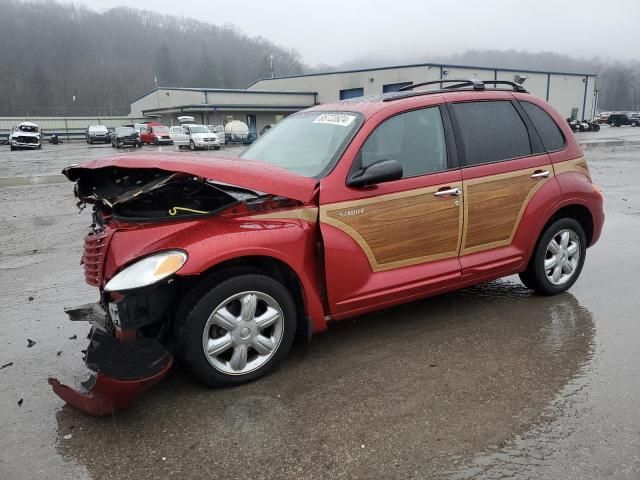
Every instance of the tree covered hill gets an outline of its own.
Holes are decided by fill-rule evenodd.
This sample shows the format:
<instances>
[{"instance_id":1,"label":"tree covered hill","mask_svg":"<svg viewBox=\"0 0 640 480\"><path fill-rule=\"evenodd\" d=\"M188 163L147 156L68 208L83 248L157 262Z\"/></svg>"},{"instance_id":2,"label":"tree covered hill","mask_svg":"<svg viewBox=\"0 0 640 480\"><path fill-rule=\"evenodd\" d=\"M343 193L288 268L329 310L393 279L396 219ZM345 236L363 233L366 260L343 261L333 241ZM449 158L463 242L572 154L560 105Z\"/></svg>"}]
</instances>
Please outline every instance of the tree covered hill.
<instances>
[{"instance_id":1,"label":"tree covered hill","mask_svg":"<svg viewBox=\"0 0 640 480\"><path fill-rule=\"evenodd\" d=\"M81 6L45 1L0 0L0 116L127 114L131 101L155 86L154 77L160 86L184 86L241 88L258 78L270 76L270 56L273 55L274 71L279 75L301 73L304 67L297 52L277 46L264 38L248 36L232 26L217 26L190 19L173 17L130 8L116 8L100 13Z\"/></svg>"}]
</instances>

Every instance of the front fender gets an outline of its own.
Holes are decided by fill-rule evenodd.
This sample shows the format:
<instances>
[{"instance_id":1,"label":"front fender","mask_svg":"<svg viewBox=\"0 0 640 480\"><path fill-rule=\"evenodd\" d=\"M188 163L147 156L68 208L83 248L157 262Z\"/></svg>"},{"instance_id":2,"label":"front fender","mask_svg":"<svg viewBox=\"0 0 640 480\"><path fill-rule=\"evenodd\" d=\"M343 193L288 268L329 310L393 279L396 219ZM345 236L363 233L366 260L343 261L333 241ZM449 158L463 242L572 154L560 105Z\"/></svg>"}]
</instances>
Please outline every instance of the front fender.
<instances>
[{"instance_id":1,"label":"front fender","mask_svg":"<svg viewBox=\"0 0 640 480\"><path fill-rule=\"evenodd\" d=\"M322 277L321 265L316 258L315 244L318 234L317 224L313 221L301 219L256 220L250 217L224 218L210 218L159 224L120 225L116 230L110 243L105 269L105 282L127 265L146 255L167 249L182 249L188 253L188 262L178 271L179 276L200 275L228 260L254 256L270 257L286 264L297 276L302 287L307 315L312 319L314 333L326 329L324 304L319 281Z\"/></svg>"}]
</instances>

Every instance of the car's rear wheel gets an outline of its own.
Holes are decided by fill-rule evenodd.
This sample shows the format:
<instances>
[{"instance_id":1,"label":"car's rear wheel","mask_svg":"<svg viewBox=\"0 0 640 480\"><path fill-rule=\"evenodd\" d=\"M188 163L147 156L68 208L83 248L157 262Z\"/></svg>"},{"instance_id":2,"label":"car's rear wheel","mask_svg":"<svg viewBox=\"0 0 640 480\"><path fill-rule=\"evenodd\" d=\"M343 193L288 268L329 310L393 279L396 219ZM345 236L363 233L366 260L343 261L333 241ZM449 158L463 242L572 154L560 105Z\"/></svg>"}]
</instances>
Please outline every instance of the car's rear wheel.
<instances>
[{"instance_id":1,"label":"car's rear wheel","mask_svg":"<svg viewBox=\"0 0 640 480\"><path fill-rule=\"evenodd\" d=\"M238 385L255 379L265 374L287 354L294 339L296 327L296 309L294 300L288 290L278 281L260 274L246 274L233 277L210 288L198 299L191 302L187 299L187 308L180 308L177 320L177 353L199 379L208 385L217 387Z\"/></svg>"},{"instance_id":2,"label":"car's rear wheel","mask_svg":"<svg viewBox=\"0 0 640 480\"><path fill-rule=\"evenodd\" d=\"M564 292L570 288L578 278L582 270L586 255L586 237L583 229L579 222L571 218L563 218L552 223L543 233L539 240L533 255L527 268L520 276L523 283L528 287L543 295L552 295Z\"/></svg>"}]
</instances>

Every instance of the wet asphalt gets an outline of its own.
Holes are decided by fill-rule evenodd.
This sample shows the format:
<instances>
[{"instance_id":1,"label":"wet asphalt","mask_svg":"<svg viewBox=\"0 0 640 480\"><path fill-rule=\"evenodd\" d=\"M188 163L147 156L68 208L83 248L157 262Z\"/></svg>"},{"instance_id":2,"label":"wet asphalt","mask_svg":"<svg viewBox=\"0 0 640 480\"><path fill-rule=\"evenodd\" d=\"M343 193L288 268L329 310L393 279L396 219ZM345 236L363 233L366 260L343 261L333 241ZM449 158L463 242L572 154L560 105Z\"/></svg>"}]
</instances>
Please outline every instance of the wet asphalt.
<instances>
[{"instance_id":1,"label":"wet asphalt","mask_svg":"<svg viewBox=\"0 0 640 480\"><path fill-rule=\"evenodd\" d=\"M89 216L76 210L71 184L58 176L62 166L115 153L111 148L81 144L45 145L40 152L12 151L0 145L0 323L0 479L295 478L429 478L640 479L640 348L640 264L637 248L640 232L640 129L604 127L601 132L579 135L594 178L605 194L606 223L600 243L588 251L583 275L569 292L555 297L535 297L514 277L336 323L308 345L298 345L281 367L257 382L227 390L206 389L178 367L165 381L138 399L130 410L109 418L93 418L68 408L51 391L45 380L53 374L74 385L87 376L80 352L86 347L88 326L67 321L62 307L96 301L96 291L84 283L79 260Z\"/></svg>"}]
</instances>

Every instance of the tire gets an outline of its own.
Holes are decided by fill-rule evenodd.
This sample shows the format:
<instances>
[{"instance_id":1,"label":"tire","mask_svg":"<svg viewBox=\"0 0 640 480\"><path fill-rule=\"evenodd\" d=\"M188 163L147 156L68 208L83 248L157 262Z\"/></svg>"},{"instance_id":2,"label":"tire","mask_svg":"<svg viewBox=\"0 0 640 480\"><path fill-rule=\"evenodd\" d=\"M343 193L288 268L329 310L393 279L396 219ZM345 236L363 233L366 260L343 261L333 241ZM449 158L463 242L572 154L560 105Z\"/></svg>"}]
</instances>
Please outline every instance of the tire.
<instances>
[{"instance_id":1,"label":"tire","mask_svg":"<svg viewBox=\"0 0 640 480\"><path fill-rule=\"evenodd\" d=\"M154 145L157 146L159 145L159 142L157 138L154 138Z\"/></svg>"},{"instance_id":2,"label":"tire","mask_svg":"<svg viewBox=\"0 0 640 480\"><path fill-rule=\"evenodd\" d=\"M631 125L630 123L631 127L635 127L637 126L637 122L634 121L633 123L632 121Z\"/></svg>"},{"instance_id":3,"label":"tire","mask_svg":"<svg viewBox=\"0 0 640 480\"><path fill-rule=\"evenodd\" d=\"M10 151L14 151L16 148L15 146L11 144L10 147Z\"/></svg>"},{"instance_id":4,"label":"tire","mask_svg":"<svg viewBox=\"0 0 640 480\"><path fill-rule=\"evenodd\" d=\"M185 300L178 310L174 331L176 354L203 383L213 387L224 387L237 385L257 379L269 371L286 356L294 340L297 322L295 303L289 291L279 281L261 274L249 273L234 276L224 281L202 288L197 288ZM249 316L250 321L246 322L241 319L240 313L244 307L251 311L252 298L257 300L253 305L258 314ZM211 347L216 340L222 351L212 355L205 353L205 343ZM266 317L276 322L263 328L253 319ZM213 313L222 310L227 314L216 322L213 318ZM267 306L271 308L272 317L268 316ZM259 350L253 348L258 344Z\"/></svg>"},{"instance_id":5,"label":"tire","mask_svg":"<svg viewBox=\"0 0 640 480\"><path fill-rule=\"evenodd\" d=\"M566 291L576 282L582 270L586 256L586 236L582 227L579 222L572 218L563 218L555 221L543 232L539 239L527 269L520 274L521 281L529 288L542 295L555 295ZM545 267L545 263L555 258L556 266L553 268ZM560 251L554 254L552 250L560 247ZM564 238L568 238L567 245L563 242ZM556 245L552 248L551 243L553 239ZM570 267L572 272L566 272Z\"/></svg>"},{"instance_id":6,"label":"tire","mask_svg":"<svg viewBox=\"0 0 640 480\"><path fill-rule=\"evenodd\" d=\"M195 144L193 140L191 140L190 143L190 150L195 151L196 149L196 148Z\"/></svg>"},{"instance_id":7,"label":"tire","mask_svg":"<svg viewBox=\"0 0 640 480\"><path fill-rule=\"evenodd\" d=\"M220 150L221 147L219 146L214 146L214 150Z\"/></svg>"},{"instance_id":8,"label":"tire","mask_svg":"<svg viewBox=\"0 0 640 480\"><path fill-rule=\"evenodd\" d=\"M121 145L119 141L117 139L115 143L115 148L118 149L122 148L121 147Z\"/></svg>"},{"instance_id":9,"label":"tire","mask_svg":"<svg viewBox=\"0 0 640 480\"><path fill-rule=\"evenodd\" d=\"M134 149L137 145L138 148L142 148L143 144L142 142L138 142L138 143L134 145Z\"/></svg>"}]
</instances>

